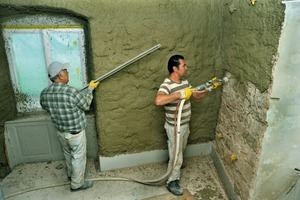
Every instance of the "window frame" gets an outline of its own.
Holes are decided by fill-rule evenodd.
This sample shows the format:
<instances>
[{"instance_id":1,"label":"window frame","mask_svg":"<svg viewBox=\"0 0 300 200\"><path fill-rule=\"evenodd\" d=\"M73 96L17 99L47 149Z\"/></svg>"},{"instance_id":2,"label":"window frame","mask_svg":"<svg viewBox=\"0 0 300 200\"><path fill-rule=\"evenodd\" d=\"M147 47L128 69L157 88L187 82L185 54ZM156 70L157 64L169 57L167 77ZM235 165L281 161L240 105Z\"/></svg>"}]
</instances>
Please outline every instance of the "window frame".
<instances>
[{"instance_id":1,"label":"window frame","mask_svg":"<svg viewBox=\"0 0 300 200\"><path fill-rule=\"evenodd\" d=\"M63 36L63 33L78 33L78 44L80 60L80 68L76 67L76 72L79 71L77 77L81 77L81 85L82 87L87 84L86 54L85 43L85 36L84 29L79 25L60 26L56 25L32 26L9 25L3 27L3 35L5 39L5 47L7 55L9 66L10 75L16 100L17 113L28 113L42 111L42 109L36 97L25 94L20 93L21 89L20 84L18 79L17 70L14 59L15 56L11 46L9 38L11 34L18 33L37 33L41 35L42 40L41 44L44 51L44 57L45 67L49 66L52 61L53 57L51 50L50 37L51 33L54 34L61 33ZM51 82L46 74L48 85L52 84ZM82 89L77 85L76 89ZM71 62L66 58L66 62ZM23 100L25 99L30 99L30 101ZM60 60L56 60L60 62L65 62ZM78 80L76 80L76 84L78 85ZM72 82L68 84L72 86Z\"/></svg>"}]
</instances>

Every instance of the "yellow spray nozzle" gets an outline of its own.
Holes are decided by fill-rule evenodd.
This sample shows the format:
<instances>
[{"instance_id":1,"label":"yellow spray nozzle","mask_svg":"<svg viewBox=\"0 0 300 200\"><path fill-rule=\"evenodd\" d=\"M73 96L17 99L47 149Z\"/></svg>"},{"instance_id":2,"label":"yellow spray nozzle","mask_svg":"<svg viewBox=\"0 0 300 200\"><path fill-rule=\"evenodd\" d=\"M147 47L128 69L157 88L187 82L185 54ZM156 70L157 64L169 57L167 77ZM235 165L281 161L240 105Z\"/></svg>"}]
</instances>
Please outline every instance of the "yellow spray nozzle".
<instances>
[{"instance_id":1,"label":"yellow spray nozzle","mask_svg":"<svg viewBox=\"0 0 300 200\"><path fill-rule=\"evenodd\" d=\"M257 0L251 0L252 5L254 5L256 1Z\"/></svg>"}]
</instances>

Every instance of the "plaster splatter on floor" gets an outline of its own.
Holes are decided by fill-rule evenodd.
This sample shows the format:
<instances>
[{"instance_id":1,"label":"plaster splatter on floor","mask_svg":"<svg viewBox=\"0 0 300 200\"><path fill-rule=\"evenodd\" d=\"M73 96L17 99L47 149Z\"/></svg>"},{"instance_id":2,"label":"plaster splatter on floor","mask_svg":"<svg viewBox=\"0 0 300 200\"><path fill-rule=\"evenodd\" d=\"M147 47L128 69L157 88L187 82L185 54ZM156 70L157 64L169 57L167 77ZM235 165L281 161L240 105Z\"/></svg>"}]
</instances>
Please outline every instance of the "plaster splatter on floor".
<instances>
[{"instance_id":1,"label":"plaster splatter on floor","mask_svg":"<svg viewBox=\"0 0 300 200\"><path fill-rule=\"evenodd\" d=\"M208 154L203 156L190 157L185 159L187 166L182 171L180 184L186 193L180 197L175 196L168 192L165 185L159 186L150 186L128 181L95 181L94 187L85 191L76 192L76 194L70 192L66 174L64 161L56 161L18 165L1 183L5 197L11 197L6 199L21 200L58 199L69 200L67 199L105 200L109 199L116 200L139 200L143 199L160 200L165 196L164 200L180 200L184 199L189 200L229 200L220 181L212 160ZM147 179L156 179L165 174L167 167L167 163L159 163L147 164L129 168L100 172L95 165L94 160L88 159L86 179L93 179L109 177L118 177L122 176L130 178ZM42 188L34 190L32 188Z\"/></svg>"}]
</instances>

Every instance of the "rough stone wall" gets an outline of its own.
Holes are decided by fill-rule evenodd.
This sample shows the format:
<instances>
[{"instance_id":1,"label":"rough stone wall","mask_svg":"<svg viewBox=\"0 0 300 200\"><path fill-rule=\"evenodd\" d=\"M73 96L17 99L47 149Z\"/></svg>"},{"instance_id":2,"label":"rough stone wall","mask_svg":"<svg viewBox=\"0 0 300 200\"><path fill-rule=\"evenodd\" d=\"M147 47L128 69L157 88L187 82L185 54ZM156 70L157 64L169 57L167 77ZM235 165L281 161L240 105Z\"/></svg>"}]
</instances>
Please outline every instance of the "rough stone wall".
<instances>
[{"instance_id":1,"label":"rough stone wall","mask_svg":"<svg viewBox=\"0 0 300 200\"><path fill-rule=\"evenodd\" d=\"M223 134L223 139L214 141L214 144L236 193L238 194L241 199L250 199L250 194L253 189L262 147L262 141L267 126L266 115L269 105L269 90L272 79L272 70L277 52L278 43L281 31L284 14L284 5L279 1L268 0L266 1L257 1L254 6L248 1L242 1L233 0L224 2L223 28L222 59L224 67L230 77L228 84L223 87L222 100L216 132ZM237 154L237 161L232 161L230 155Z\"/></svg>"},{"instance_id":2,"label":"rough stone wall","mask_svg":"<svg viewBox=\"0 0 300 200\"><path fill-rule=\"evenodd\" d=\"M267 127L266 115L269 105L269 91L262 93L251 83L246 86L247 90L245 95L241 94L240 90L238 86L239 84L236 78L228 73L227 75L231 80L223 87L222 100L216 132L222 134L223 138L215 140L214 144L227 172L236 193L243 199L248 199L251 190L256 176L256 169L257 169L261 151L263 135ZM232 154L237 155L237 160L232 160L231 157Z\"/></svg>"}]
</instances>

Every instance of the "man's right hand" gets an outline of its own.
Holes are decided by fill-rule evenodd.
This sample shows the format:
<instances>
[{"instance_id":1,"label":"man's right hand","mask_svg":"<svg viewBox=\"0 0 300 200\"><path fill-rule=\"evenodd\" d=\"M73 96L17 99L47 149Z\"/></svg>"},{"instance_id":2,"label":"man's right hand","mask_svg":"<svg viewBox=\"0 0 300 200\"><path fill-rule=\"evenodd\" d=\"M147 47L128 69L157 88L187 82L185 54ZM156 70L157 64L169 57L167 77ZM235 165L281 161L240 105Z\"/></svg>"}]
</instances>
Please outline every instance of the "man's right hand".
<instances>
[{"instance_id":1,"label":"man's right hand","mask_svg":"<svg viewBox=\"0 0 300 200\"><path fill-rule=\"evenodd\" d=\"M190 99L191 96L193 91L195 90L192 88L187 88L189 89L185 89L181 91L180 92L181 96L180 99L186 99L186 100Z\"/></svg>"},{"instance_id":2,"label":"man's right hand","mask_svg":"<svg viewBox=\"0 0 300 200\"><path fill-rule=\"evenodd\" d=\"M95 80L91 80L93 81L90 81L89 86L89 88L93 90L94 89L100 84L99 82L95 82Z\"/></svg>"}]
</instances>

